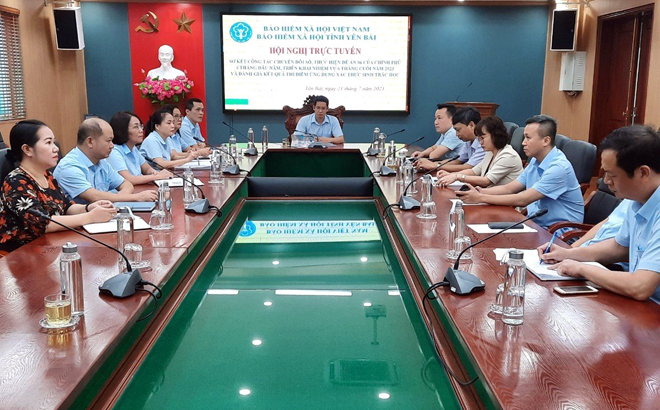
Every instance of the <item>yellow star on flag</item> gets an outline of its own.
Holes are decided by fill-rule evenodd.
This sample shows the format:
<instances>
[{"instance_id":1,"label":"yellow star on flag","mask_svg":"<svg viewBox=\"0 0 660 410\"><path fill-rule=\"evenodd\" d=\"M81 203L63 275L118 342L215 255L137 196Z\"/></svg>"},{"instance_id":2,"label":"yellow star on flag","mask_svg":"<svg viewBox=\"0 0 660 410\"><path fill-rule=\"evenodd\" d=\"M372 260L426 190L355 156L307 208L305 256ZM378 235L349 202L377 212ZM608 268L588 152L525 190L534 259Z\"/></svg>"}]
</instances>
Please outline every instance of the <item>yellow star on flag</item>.
<instances>
[{"instance_id":1,"label":"yellow star on flag","mask_svg":"<svg viewBox=\"0 0 660 410\"><path fill-rule=\"evenodd\" d=\"M178 26L178 31L176 32L180 32L183 30L187 31L187 32L192 34L191 30L190 25L196 21L193 19L188 19L184 11L179 19L175 19L173 20Z\"/></svg>"}]
</instances>

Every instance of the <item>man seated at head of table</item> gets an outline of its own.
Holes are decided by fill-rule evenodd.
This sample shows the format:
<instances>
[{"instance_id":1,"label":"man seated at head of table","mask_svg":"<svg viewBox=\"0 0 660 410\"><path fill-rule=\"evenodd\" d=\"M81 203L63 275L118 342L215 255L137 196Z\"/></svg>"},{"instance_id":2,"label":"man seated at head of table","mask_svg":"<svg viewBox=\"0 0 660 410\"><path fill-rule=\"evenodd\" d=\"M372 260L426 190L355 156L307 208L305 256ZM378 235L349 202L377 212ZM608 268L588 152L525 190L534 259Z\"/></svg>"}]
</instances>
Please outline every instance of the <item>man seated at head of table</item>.
<instances>
[{"instance_id":1,"label":"man seated at head of table","mask_svg":"<svg viewBox=\"0 0 660 410\"><path fill-rule=\"evenodd\" d=\"M300 118L293 135L310 134L317 137L319 142L327 142L337 144L344 144L344 138L343 131L337 118L327 114L329 107L329 101L327 97L320 95L315 97L313 107L315 112Z\"/></svg>"},{"instance_id":2,"label":"man seated at head of table","mask_svg":"<svg viewBox=\"0 0 660 410\"><path fill-rule=\"evenodd\" d=\"M481 120L481 116L478 110L471 106L459 108L452 117L452 123L458 139L462 141L457 158L443 165L441 169L450 172L455 172L470 169L480 163L484 156L484 151L481 145L477 139L474 130L476 126ZM419 171L428 171L437 167L438 163L425 159L419 159L415 164L415 168Z\"/></svg>"},{"instance_id":3,"label":"man seated at head of table","mask_svg":"<svg viewBox=\"0 0 660 410\"><path fill-rule=\"evenodd\" d=\"M462 141L457 137L456 132L453 126L452 119L456 111L456 107L451 104L438 104L434 117L434 126L436 131L440 136L434 145L422 151L416 151L411 154L411 158L418 159L415 166L423 166L424 168L432 169L438 165L431 161L422 161L423 157L432 160L443 160L458 157L463 146Z\"/></svg>"},{"instance_id":4,"label":"man seated at head of table","mask_svg":"<svg viewBox=\"0 0 660 410\"><path fill-rule=\"evenodd\" d=\"M99 118L91 118L82 122L77 132L77 146L66 155L59 163L54 172L54 177L67 194L77 202L90 203L100 200L109 200L114 202L155 201L158 193L154 190L148 190L137 193L133 192L134 188L133 184L121 176L110 164L107 160L113 148L113 130L109 123Z\"/></svg>"},{"instance_id":5,"label":"man seated at head of table","mask_svg":"<svg viewBox=\"0 0 660 410\"><path fill-rule=\"evenodd\" d=\"M198 158L199 154L196 150L188 151L185 157L178 159L172 159L171 155L174 148L172 137L175 133L175 129L173 115L166 110L161 109L153 113L147 124L147 129L148 135L141 144L140 153L144 156L152 160L159 166L163 168L173 168L185 164Z\"/></svg>"},{"instance_id":6,"label":"man seated at head of table","mask_svg":"<svg viewBox=\"0 0 660 410\"><path fill-rule=\"evenodd\" d=\"M195 151L200 151L198 155L205 156L209 156L211 150L207 145L201 133L201 128L199 124L202 122L204 115L204 104L199 98L190 98L185 103L185 116L182 120L177 131L178 138L180 142L182 152ZM176 135L174 140L176 143Z\"/></svg>"},{"instance_id":7,"label":"man seated at head of table","mask_svg":"<svg viewBox=\"0 0 660 410\"><path fill-rule=\"evenodd\" d=\"M451 173L444 170L438 171L438 185L447 186L457 181L481 187L505 185L517 179L523 170L521 158L509 143L510 137L501 119L496 116L490 116L478 122L475 128L476 139L482 146L485 151L485 155L481 161L471 169Z\"/></svg>"},{"instance_id":8,"label":"man seated at head of table","mask_svg":"<svg viewBox=\"0 0 660 410\"><path fill-rule=\"evenodd\" d=\"M549 253L543 254L543 246L539 247L539 253L544 261L557 264L552 266L559 274L576 277L582 277L610 291L642 301L650 298L660 304L660 154L660 136L652 128L638 125L621 128L612 132L601 144L601 157L602 167L605 172L604 180L617 197L628 199L632 201L621 227L615 237L584 247L565 249L553 244ZM618 272L582 264L577 261L597 261L604 265L621 262L629 261L629 272Z\"/></svg>"},{"instance_id":9,"label":"man seated at head of table","mask_svg":"<svg viewBox=\"0 0 660 410\"><path fill-rule=\"evenodd\" d=\"M572 166L566 157L555 145L557 126L556 122L552 117L545 115L538 115L527 119L524 131L523 148L530 161L528 165L517 179L505 185L487 188L474 187L468 183L469 191L456 191L456 196L469 203L483 203L521 207L526 207L529 215L543 208L549 209L546 214L535 219L537 223L546 229L555 222L566 221L582 222L584 214L584 203L580 187Z\"/></svg>"},{"instance_id":10,"label":"man seated at head of table","mask_svg":"<svg viewBox=\"0 0 660 410\"><path fill-rule=\"evenodd\" d=\"M159 179L163 179L171 177L172 173L166 170L157 170L151 167L140 153L137 146L143 142L144 136L143 131L144 127L138 116L130 111L116 112L110 121L114 136L113 141L114 146L108 160L113 169L119 173L122 177L129 181L134 185L147 184Z\"/></svg>"},{"instance_id":11,"label":"man seated at head of table","mask_svg":"<svg viewBox=\"0 0 660 410\"><path fill-rule=\"evenodd\" d=\"M102 200L86 205L75 204L60 186L49 170L57 164L59 148L55 144L55 138L51 129L42 122L35 120L25 120L17 123L10 132L10 145L15 148L8 151L1 175L5 176L0 195L0 252L9 252L49 232L59 231L65 229L58 225L30 212L35 211L51 217L55 221L74 227L96 222L106 222L115 215L116 210L110 201Z\"/></svg>"}]
</instances>

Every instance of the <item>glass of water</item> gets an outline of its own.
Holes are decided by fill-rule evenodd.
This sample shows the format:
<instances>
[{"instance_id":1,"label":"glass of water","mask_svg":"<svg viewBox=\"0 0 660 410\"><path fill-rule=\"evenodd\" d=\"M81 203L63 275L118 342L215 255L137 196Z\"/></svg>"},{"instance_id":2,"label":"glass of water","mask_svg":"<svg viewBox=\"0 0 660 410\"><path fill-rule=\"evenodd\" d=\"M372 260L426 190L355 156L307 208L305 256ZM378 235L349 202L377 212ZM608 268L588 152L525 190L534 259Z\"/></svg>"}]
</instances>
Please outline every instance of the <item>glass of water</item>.
<instances>
[{"instance_id":1,"label":"glass of water","mask_svg":"<svg viewBox=\"0 0 660 410\"><path fill-rule=\"evenodd\" d=\"M454 247L453 252L457 257L463 250L471 246L471 238L468 236L458 236L454 241ZM467 260L472 259L472 249L468 249L461 257L461 260Z\"/></svg>"},{"instance_id":2,"label":"glass of water","mask_svg":"<svg viewBox=\"0 0 660 410\"><path fill-rule=\"evenodd\" d=\"M142 260L142 246L136 243L127 243L124 247L124 253L129 261L131 265L135 269L146 269L151 265L149 260Z\"/></svg>"}]
</instances>

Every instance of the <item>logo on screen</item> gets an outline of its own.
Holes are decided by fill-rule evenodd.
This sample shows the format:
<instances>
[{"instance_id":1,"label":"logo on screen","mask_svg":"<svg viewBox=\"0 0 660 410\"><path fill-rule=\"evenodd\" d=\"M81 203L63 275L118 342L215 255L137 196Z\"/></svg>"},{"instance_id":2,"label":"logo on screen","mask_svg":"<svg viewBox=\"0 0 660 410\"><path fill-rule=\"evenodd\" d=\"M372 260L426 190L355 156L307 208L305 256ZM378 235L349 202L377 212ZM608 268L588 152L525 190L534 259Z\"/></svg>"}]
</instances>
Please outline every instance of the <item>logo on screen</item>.
<instances>
[{"instance_id":1,"label":"logo on screen","mask_svg":"<svg viewBox=\"0 0 660 410\"><path fill-rule=\"evenodd\" d=\"M237 42L242 43L247 42L252 36L252 30L250 26L246 23L242 22L237 22L232 25L230 29L230 34L233 40Z\"/></svg>"},{"instance_id":2,"label":"logo on screen","mask_svg":"<svg viewBox=\"0 0 660 410\"><path fill-rule=\"evenodd\" d=\"M247 219L239 233L239 237L248 237L254 235L256 232L256 226L252 221L248 220Z\"/></svg>"}]
</instances>

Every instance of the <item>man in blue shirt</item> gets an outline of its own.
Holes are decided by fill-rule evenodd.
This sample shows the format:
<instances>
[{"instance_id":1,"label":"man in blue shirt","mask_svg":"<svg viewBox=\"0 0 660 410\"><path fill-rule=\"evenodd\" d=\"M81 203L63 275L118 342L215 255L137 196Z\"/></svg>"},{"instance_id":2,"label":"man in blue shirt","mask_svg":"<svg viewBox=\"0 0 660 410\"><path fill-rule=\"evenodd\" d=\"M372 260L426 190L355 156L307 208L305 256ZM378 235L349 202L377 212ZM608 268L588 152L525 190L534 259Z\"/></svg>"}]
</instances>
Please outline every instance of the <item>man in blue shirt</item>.
<instances>
[{"instance_id":1,"label":"man in blue shirt","mask_svg":"<svg viewBox=\"0 0 660 410\"><path fill-rule=\"evenodd\" d=\"M485 153L482 146L477 139L475 132L475 127L481 120L481 116L478 110L471 106L459 108L451 119L457 136L463 143L458 158L444 165L439 172L438 177L447 173L458 172L473 168L483 160Z\"/></svg>"},{"instance_id":2,"label":"man in blue shirt","mask_svg":"<svg viewBox=\"0 0 660 410\"><path fill-rule=\"evenodd\" d=\"M186 101L185 106L185 116L182 121L179 131L179 135L174 142L180 144L183 152L191 150L198 150L201 156L206 156L210 155L210 148L206 146L205 140L201 133L200 123L202 122L204 114L204 105L200 99L196 98L191 98Z\"/></svg>"},{"instance_id":3,"label":"man in blue shirt","mask_svg":"<svg viewBox=\"0 0 660 410\"><path fill-rule=\"evenodd\" d=\"M535 219L538 224L546 228L556 222L563 221L583 222L584 212L584 203L580 187L572 166L563 153L554 146L557 127L556 122L552 117L544 115L538 115L528 119L525 127L523 144L524 150L530 160L529 164L517 179L505 185L482 189L470 186L470 191L457 191L456 195L467 202L526 207L529 215L543 208L549 209L546 214Z\"/></svg>"},{"instance_id":4,"label":"man in blue shirt","mask_svg":"<svg viewBox=\"0 0 660 410\"><path fill-rule=\"evenodd\" d=\"M96 118L91 118L84 121L79 127L77 137L78 145L59 162L54 172L54 177L71 198L79 202L91 203L103 199L115 202L126 201L154 201L157 195L156 191L151 190L133 194L133 185L118 174L106 160L113 149L113 132L110 124L103 120Z\"/></svg>"},{"instance_id":5,"label":"man in blue shirt","mask_svg":"<svg viewBox=\"0 0 660 410\"><path fill-rule=\"evenodd\" d=\"M456 111L456 107L451 104L438 104L434 119L434 124L436 132L440 135L435 145L428 148L423 151L417 151L412 153L411 158L420 158L414 163L418 170L429 170L434 168L438 165L432 160L441 160L458 157L463 146L463 142L458 138L452 123L452 119Z\"/></svg>"},{"instance_id":6,"label":"man in blue shirt","mask_svg":"<svg viewBox=\"0 0 660 410\"><path fill-rule=\"evenodd\" d=\"M299 135L307 133L318 137L318 141L323 142L328 142L336 144L344 144L344 136L338 119L333 116L327 115L329 104L329 100L324 96L316 96L314 100L314 113L300 118L293 135Z\"/></svg>"},{"instance_id":7,"label":"man in blue shirt","mask_svg":"<svg viewBox=\"0 0 660 410\"><path fill-rule=\"evenodd\" d=\"M618 197L632 200L629 210L619 231L615 237L586 247L565 249L553 244L550 252L541 257L550 263L560 262L553 266L560 274L577 277L583 277L610 291L642 301L650 298L660 304L660 154L660 136L652 128L636 125L621 128L612 132L601 144L601 155L602 167L605 172L604 180L612 192ZM597 261L605 265L629 260L629 272L618 272L583 264L576 261Z\"/></svg>"}]
</instances>

